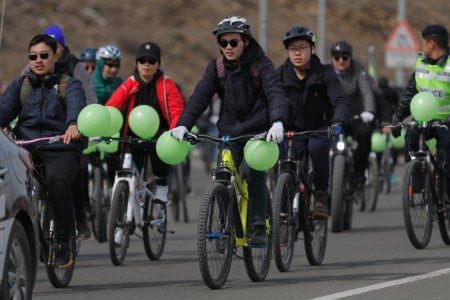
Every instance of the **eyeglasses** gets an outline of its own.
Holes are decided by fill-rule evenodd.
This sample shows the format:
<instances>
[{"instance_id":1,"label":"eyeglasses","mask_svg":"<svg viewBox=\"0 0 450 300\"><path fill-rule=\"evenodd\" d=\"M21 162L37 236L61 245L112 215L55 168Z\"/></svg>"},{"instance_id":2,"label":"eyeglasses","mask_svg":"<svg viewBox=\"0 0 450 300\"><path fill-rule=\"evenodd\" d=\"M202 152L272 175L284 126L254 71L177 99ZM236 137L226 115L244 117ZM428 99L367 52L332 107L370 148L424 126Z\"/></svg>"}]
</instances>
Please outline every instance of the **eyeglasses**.
<instances>
[{"instance_id":1,"label":"eyeglasses","mask_svg":"<svg viewBox=\"0 0 450 300\"><path fill-rule=\"evenodd\" d=\"M120 63L106 62L105 61L105 65L111 68L120 68Z\"/></svg>"},{"instance_id":2,"label":"eyeglasses","mask_svg":"<svg viewBox=\"0 0 450 300\"><path fill-rule=\"evenodd\" d=\"M297 52L302 53L306 52L306 49L309 49L309 46L307 45L299 47L298 48L294 47L290 47L288 48L288 52L293 53L291 54L295 54Z\"/></svg>"},{"instance_id":3,"label":"eyeglasses","mask_svg":"<svg viewBox=\"0 0 450 300\"><path fill-rule=\"evenodd\" d=\"M339 61L341 58L344 62L347 61L350 57L348 55L334 55L333 58L334 60Z\"/></svg>"},{"instance_id":4,"label":"eyeglasses","mask_svg":"<svg viewBox=\"0 0 450 300\"><path fill-rule=\"evenodd\" d=\"M154 65L157 61L156 59L148 57L142 57L136 60L141 64L149 63L150 65Z\"/></svg>"},{"instance_id":5,"label":"eyeglasses","mask_svg":"<svg viewBox=\"0 0 450 300\"><path fill-rule=\"evenodd\" d=\"M30 61L35 61L38 59L38 55L42 60L44 60L48 59L49 55L49 53L47 52L42 52L38 54L29 54L28 57Z\"/></svg>"},{"instance_id":6,"label":"eyeglasses","mask_svg":"<svg viewBox=\"0 0 450 300\"><path fill-rule=\"evenodd\" d=\"M229 45L233 48L237 47L238 43L242 40L234 39L230 40L230 41L223 39L222 38L219 42L220 47L225 48Z\"/></svg>"},{"instance_id":7,"label":"eyeglasses","mask_svg":"<svg viewBox=\"0 0 450 300\"><path fill-rule=\"evenodd\" d=\"M95 68L95 66L93 65L85 65L85 68L88 72L90 70L94 70Z\"/></svg>"}]
</instances>

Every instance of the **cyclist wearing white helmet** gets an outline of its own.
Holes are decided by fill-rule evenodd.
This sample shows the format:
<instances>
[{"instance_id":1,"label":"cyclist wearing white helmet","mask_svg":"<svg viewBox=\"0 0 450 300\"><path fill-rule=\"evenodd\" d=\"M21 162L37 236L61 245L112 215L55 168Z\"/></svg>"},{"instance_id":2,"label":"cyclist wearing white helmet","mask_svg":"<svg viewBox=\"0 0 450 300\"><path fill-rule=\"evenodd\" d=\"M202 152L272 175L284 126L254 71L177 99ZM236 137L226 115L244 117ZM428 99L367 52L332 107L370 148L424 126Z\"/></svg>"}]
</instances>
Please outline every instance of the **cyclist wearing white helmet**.
<instances>
[{"instance_id":1,"label":"cyclist wearing white helmet","mask_svg":"<svg viewBox=\"0 0 450 300\"><path fill-rule=\"evenodd\" d=\"M97 65L94 71L93 76L94 88L98 99L98 103L103 105L109 98L118 86L123 82L122 78L118 76L120 68L121 58L121 53L118 47L111 45L105 45L100 47L97 51L96 55Z\"/></svg>"}]
</instances>

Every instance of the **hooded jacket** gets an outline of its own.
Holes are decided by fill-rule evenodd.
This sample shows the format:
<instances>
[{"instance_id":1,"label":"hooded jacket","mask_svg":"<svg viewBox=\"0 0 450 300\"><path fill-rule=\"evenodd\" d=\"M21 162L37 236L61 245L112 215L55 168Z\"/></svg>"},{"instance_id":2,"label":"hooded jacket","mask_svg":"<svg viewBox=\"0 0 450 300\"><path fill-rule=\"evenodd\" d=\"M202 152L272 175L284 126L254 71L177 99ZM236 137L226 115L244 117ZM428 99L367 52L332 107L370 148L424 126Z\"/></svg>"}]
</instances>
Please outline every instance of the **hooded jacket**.
<instances>
[{"instance_id":1,"label":"hooded jacket","mask_svg":"<svg viewBox=\"0 0 450 300\"><path fill-rule=\"evenodd\" d=\"M272 62L266 55L255 39L251 38L240 59L236 62L229 61L224 57L225 76L223 84L223 88L219 81L216 66L216 58L210 61L202 78L195 89L177 123L191 130L196 121L211 103L213 96L217 93L222 101L217 124L220 136L228 135L235 136L246 134L260 133L267 130L274 121L281 121L286 125L288 109L288 100L284 93L281 84L277 79L275 70ZM256 85L252 76L251 66L255 61L261 84Z\"/></svg>"},{"instance_id":2,"label":"hooded jacket","mask_svg":"<svg viewBox=\"0 0 450 300\"><path fill-rule=\"evenodd\" d=\"M296 75L293 64L288 58L284 64L277 69L278 76L289 99L289 120L286 129L298 131L311 130L317 129L325 126L329 126L333 123L338 122L342 123L350 117L350 111L349 102L344 90L332 67L328 65L321 64L320 60L315 54L311 58L311 67L304 80L301 81Z\"/></svg>"}]
</instances>

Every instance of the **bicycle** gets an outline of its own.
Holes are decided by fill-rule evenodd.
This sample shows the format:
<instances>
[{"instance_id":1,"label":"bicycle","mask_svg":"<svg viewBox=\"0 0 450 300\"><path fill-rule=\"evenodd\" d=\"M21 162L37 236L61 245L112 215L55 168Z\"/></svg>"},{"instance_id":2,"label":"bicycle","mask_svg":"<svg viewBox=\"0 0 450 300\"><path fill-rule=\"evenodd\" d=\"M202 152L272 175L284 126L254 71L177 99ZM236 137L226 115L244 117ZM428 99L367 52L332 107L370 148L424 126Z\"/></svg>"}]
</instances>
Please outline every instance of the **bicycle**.
<instances>
[{"instance_id":1,"label":"bicycle","mask_svg":"<svg viewBox=\"0 0 450 300\"><path fill-rule=\"evenodd\" d=\"M147 172L148 155L142 144L149 141L143 139L127 137L107 137L102 139L107 143L114 141L126 143L131 143L142 147L144 152L143 172L142 173L137 169L132 160L132 155L127 149L123 156L122 168L116 172L115 178L112 190L112 198L108 223L109 247L109 251L111 260L114 265L119 266L123 264L129 245L130 239L130 235L134 234L142 239L147 257L151 260L159 260L163 253L166 241L167 225L166 204L159 201L154 201L153 194L147 186L145 179ZM135 231L136 227L140 227L143 237L139 236Z\"/></svg>"},{"instance_id":2,"label":"bicycle","mask_svg":"<svg viewBox=\"0 0 450 300\"><path fill-rule=\"evenodd\" d=\"M436 153L434 155L428 147L426 142L429 129L438 128L447 128L447 125L437 121L418 123L413 121L408 123L402 123L394 126L407 126L412 129L415 128L419 133L419 146L418 150L409 152L411 159L406 166L402 191L402 202L404 221L409 240L415 248L422 249L426 247L431 239L434 216L436 215L442 240L446 245L450 245L450 203L447 193L447 176L444 166L443 154L440 149L438 144Z\"/></svg>"},{"instance_id":3,"label":"bicycle","mask_svg":"<svg viewBox=\"0 0 450 300\"><path fill-rule=\"evenodd\" d=\"M48 198L48 193L45 180L45 166L40 163L33 162L33 171L29 173L28 182L28 191L31 199L36 208L38 216L40 251L40 259L45 265L46 273L49 280L55 288L63 288L69 285L74 272L76 260L80 245L76 225L76 221L72 224L69 242L69 248L71 252L73 263L70 267L64 268L59 268L54 265L54 261L55 255L54 250L54 246L57 242L55 236L53 214L51 203ZM46 137L29 140L16 140L15 142L18 146L22 147L39 143L53 144L61 141L65 136L56 136L54 137Z\"/></svg>"},{"instance_id":4,"label":"bicycle","mask_svg":"<svg viewBox=\"0 0 450 300\"><path fill-rule=\"evenodd\" d=\"M393 151L395 151L392 145L391 139L387 133L386 136L386 146L383 152L382 152L379 165L380 165L379 180L379 190L384 192L388 194L391 192L392 182L392 177L394 173L394 160Z\"/></svg>"},{"instance_id":5,"label":"bicycle","mask_svg":"<svg viewBox=\"0 0 450 300\"><path fill-rule=\"evenodd\" d=\"M243 257L248 277L255 282L265 280L269 270L272 254L272 208L268 190L266 201L266 219L265 226L268 239L267 248L253 248L249 243L249 224L248 220L250 216L249 201L246 181L241 179L239 170L233 159L229 145L233 143L241 142L251 138L260 139L264 138L265 134L257 135L247 135L231 138L225 136L221 138L202 134L196 135L188 134L187 140L192 144L199 142L211 142L220 144L223 148L220 154L220 163L217 169L212 172L212 182L205 194L200 206L197 241L197 247L200 271L205 284L212 289L219 289L225 284L230 270L233 252L238 258L237 248L243 248Z\"/></svg>"},{"instance_id":6,"label":"bicycle","mask_svg":"<svg viewBox=\"0 0 450 300\"><path fill-rule=\"evenodd\" d=\"M366 180L364 186L364 196L360 198L361 202L360 207L360 211L364 211L367 207L370 212L375 211L378 199L379 187L379 170L377 158L375 152L370 152L368 159L368 166L365 173Z\"/></svg>"},{"instance_id":7,"label":"bicycle","mask_svg":"<svg viewBox=\"0 0 450 300\"><path fill-rule=\"evenodd\" d=\"M188 224L189 219L187 203L188 185L188 161L189 157L181 163L171 167L169 179L169 198L171 202L171 209L173 213L173 217L175 222L179 222L183 218L184 222Z\"/></svg>"},{"instance_id":8,"label":"bicycle","mask_svg":"<svg viewBox=\"0 0 450 300\"><path fill-rule=\"evenodd\" d=\"M313 136L329 138L330 134L329 130L322 130L320 131L313 131L295 132L291 131L284 133L287 140L286 147L286 159L279 162L278 169L278 179L276 183L273 200L274 204L273 237L275 262L279 271L283 272L287 272L291 265L294 253L295 242L299 239L298 234L303 231L303 238L305 250L308 261L311 265L321 265L325 254L327 241L327 220L313 219L311 214L314 207L314 201L312 201L312 195L315 190L312 183L313 175L310 165L310 157L306 145L302 159L298 160L295 154L294 143L294 136L301 136L311 137Z\"/></svg>"}]
</instances>

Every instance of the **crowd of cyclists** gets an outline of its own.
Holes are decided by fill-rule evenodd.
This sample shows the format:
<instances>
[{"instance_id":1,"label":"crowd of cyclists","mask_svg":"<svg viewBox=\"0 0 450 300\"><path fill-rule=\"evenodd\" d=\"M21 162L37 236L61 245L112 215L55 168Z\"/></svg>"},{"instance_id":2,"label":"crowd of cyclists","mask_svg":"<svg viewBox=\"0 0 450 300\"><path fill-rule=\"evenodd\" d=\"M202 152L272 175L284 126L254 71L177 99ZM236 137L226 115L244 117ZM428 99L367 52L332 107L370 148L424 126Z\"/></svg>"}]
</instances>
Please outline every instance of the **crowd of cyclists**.
<instances>
[{"instance_id":1,"label":"crowd of cyclists","mask_svg":"<svg viewBox=\"0 0 450 300\"><path fill-rule=\"evenodd\" d=\"M162 52L158 44L152 41L143 42L136 51L134 72L124 80L118 75L121 67L121 51L117 46L108 44L83 49L78 57L72 53L66 43L62 29L57 25L48 27L30 40L28 51L29 63L22 72L5 90L0 101L0 126L5 129L18 116L18 121L12 132L17 138L27 139L60 134L66 135L62 144L41 145L31 150L35 161L42 161L45 165L51 200L55 206L56 249L55 264L62 269L73 263L67 246L69 235L68 223L76 218L79 236L85 239L91 235L87 220L87 213L89 201L87 164L89 157L81 154L86 141L77 129L77 117L85 105L96 103L121 109L125 121L121 132L122 136L135 136L128 123L128 118L133 108L143 104L153 106L161 121L155 139L169 129L174 138L182 141L217 97L221 100L216 118L209 118L220 136L234 136L267 132L266 140L280 144L280 160L285 156L283 143L284 132L331 129L332 138L318 137L305 138L301 136L295 137L295 151L300 158L306 147L311 156L313 172L314 200L313 218L329 219L330 148L338 134L345 133L358 143L354 153L355 189L364 189L373 130L382 128L385 123L398 123L410 115L409 104L413 96L421 91L430 91L439 97L450 101L448 32L440 25L427 26L422 32L422 52L401 99L384 76L375 81L355 58L352 45L346 40L335 41L330 50L331 64L324 63L315 53L316 37L310 28L303 26L291 26L280 40L286 50L286 60L277 69L252 34L249 23L243 17L233 16L221 20L213 30L221 55L211 60L190 97L184 101L178 87L161 69ZM244 143L230 146L234 160L239 164L248 183L251 217L250 243L262 247L268 243L265 227L266 172L254 170L247 165L244 159ZM155 143L147 143L147 147L156 185L155 198L164 203L168 202L168 186L169 166L157 156ZM445 160L450 159L450 136L443 127L434 133L445 152ZM120 151L107 157L110 181L121 162ZM142 168L143 158L141 148L132 148L133 158L137 168ZM415 147L415 132L407 132L405 156L407 161L409 147ZM394 136L401 135L397 128L391 131ZM75 207L75 214L71 213L72 201ZM450 164L446 164L447 173L450 173Z\"/></svg>"}]
</instances>

